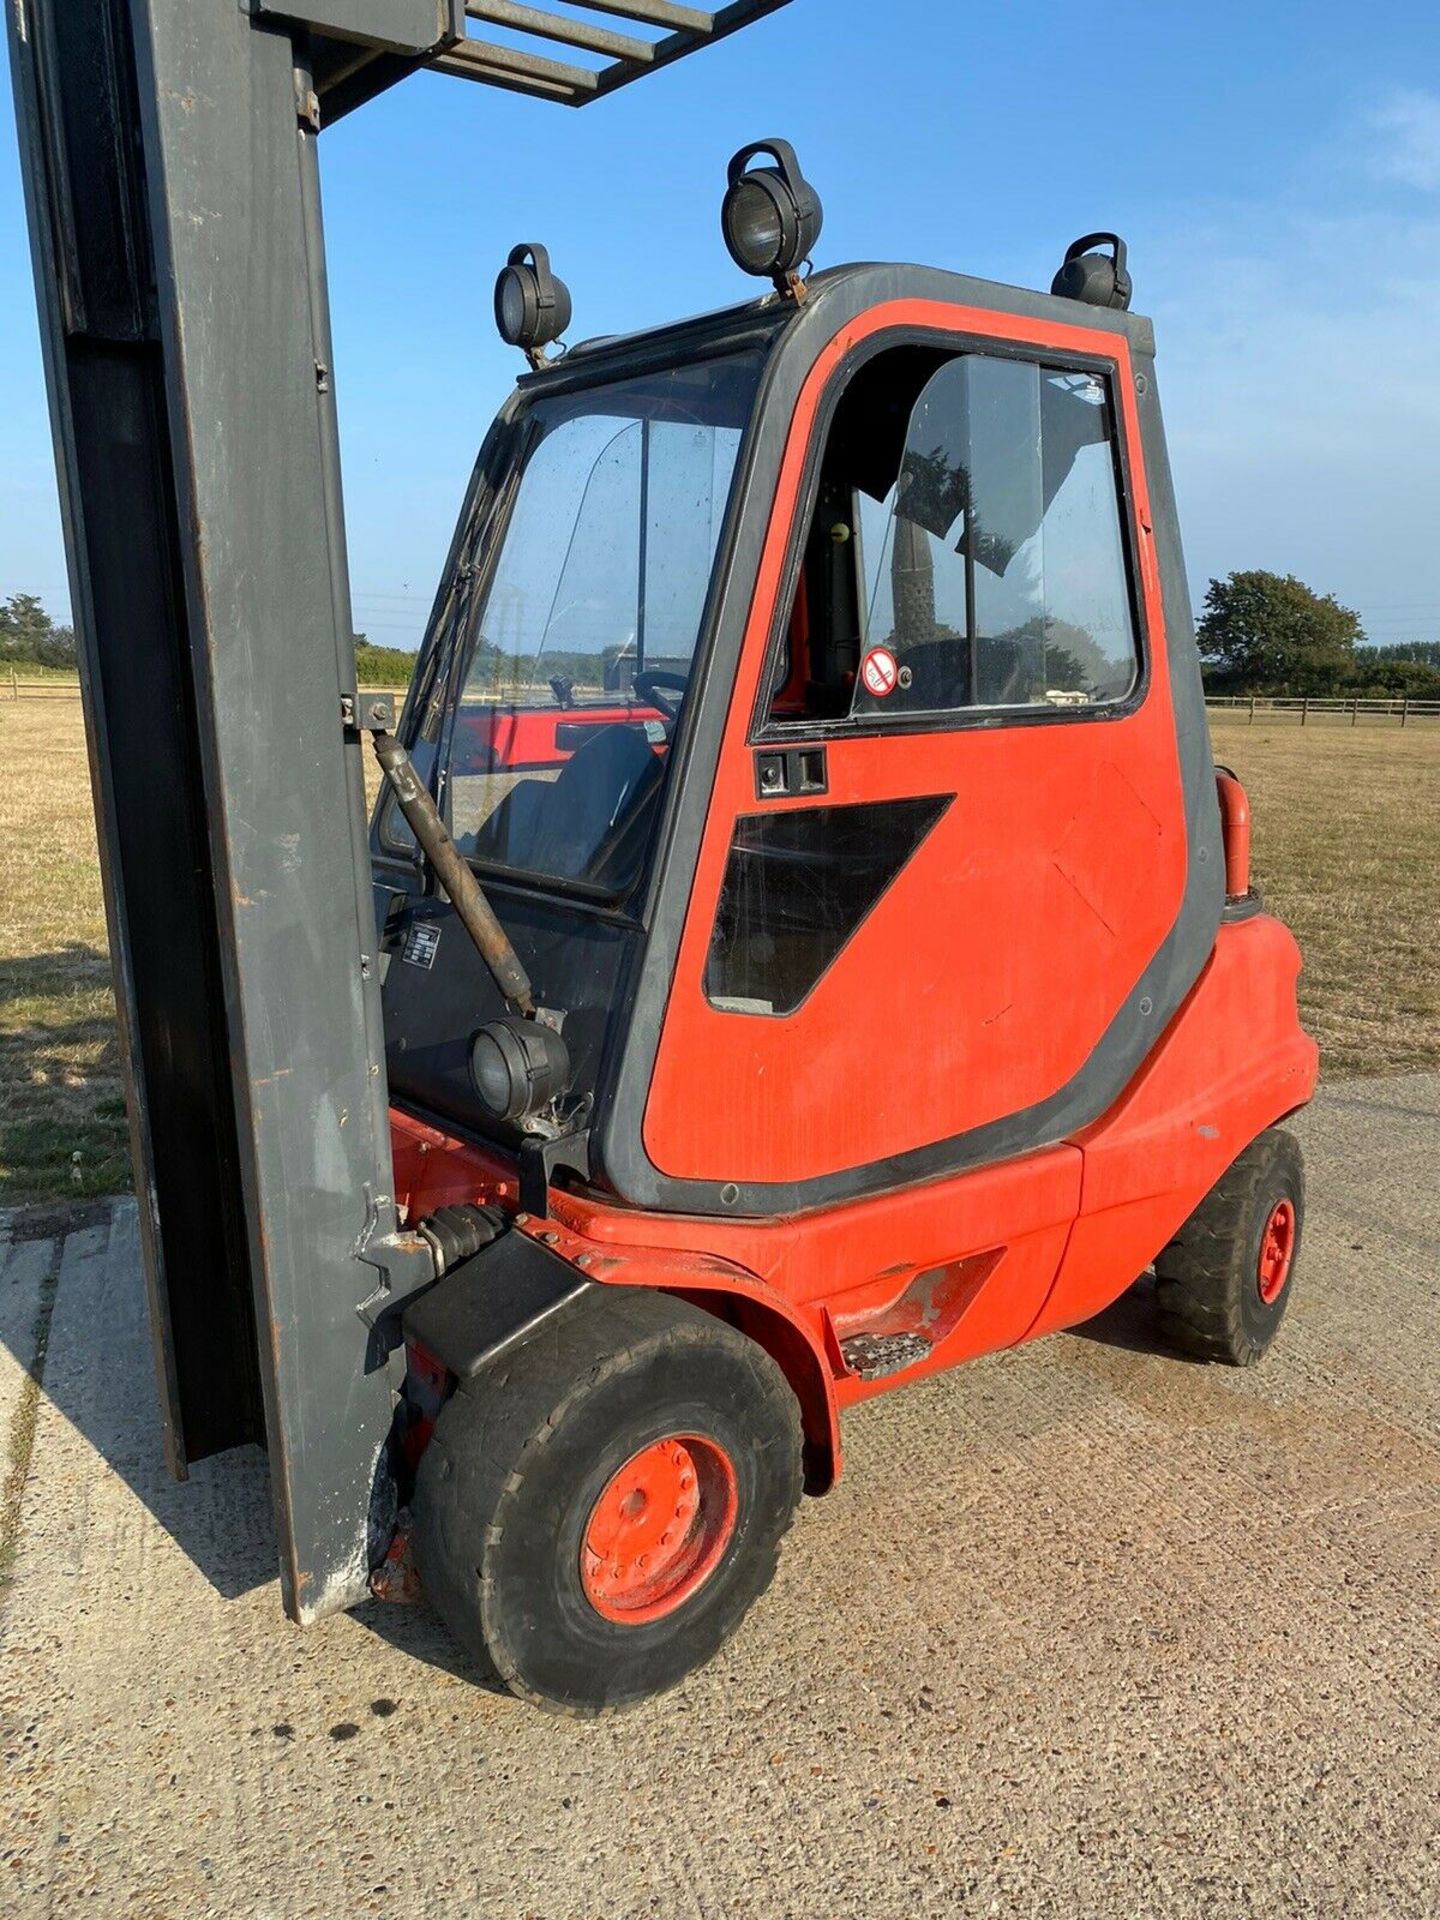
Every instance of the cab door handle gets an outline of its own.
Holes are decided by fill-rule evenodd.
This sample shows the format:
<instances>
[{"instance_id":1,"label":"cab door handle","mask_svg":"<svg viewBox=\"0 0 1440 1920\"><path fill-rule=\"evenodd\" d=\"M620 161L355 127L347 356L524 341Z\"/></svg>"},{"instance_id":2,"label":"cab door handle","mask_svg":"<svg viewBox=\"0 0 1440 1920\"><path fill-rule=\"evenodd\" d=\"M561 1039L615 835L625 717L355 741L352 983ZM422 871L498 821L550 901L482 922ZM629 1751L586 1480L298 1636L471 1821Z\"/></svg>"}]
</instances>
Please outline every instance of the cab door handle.
<instances>
[{"instance_id":1,"label":"cab door handle","mask_svg":"<svg viewBox=\"0 0 1440 1920\"><path fill-rule=\"evenodd\" d=\"M828 773L825 747L821 744L781 749L757 751L755 755L755 794L758 801L792 797L796 795L823 794L828 791Z\"/></svg>"}]
</instances>

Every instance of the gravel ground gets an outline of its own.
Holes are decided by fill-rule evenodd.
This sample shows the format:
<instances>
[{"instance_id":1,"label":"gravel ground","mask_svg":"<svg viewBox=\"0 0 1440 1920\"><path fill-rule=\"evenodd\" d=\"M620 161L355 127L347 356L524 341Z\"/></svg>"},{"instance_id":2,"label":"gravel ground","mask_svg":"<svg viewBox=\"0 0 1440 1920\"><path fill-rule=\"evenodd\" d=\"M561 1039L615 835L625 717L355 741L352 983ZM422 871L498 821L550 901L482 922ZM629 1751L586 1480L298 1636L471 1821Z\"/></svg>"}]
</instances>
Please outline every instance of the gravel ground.
<instances>
[{"instance_id":1,"label":"gravel ground","mask_svg":"<svg viewBox=\"0 0 1440 1920\"><path fill-rule=\"evenodd\" d=\"M730 1650L676 1694L614 1721L558 1722L475 1687L424 1610L373 1607L300 1633L279 1616L263 1458L252 1449L203 1464L186 1487L169 1485L161 1462L130 1203L61 1237L0 1242L0 1428L9 1447L0 1701L5 1766L0 1861L9 1912L163 1916L338 1916L406 1910L521 1920L843 1920L889 1916L1417 1916L1440 1914L1437 1449L1440 1073L1337 1084L1300 1122L1310 1162L1311 1223L1298 1289L1274 1354L1254 1373L1197 1367L1155 1350L1143 1284L1098 1323L883 1399L849 1418L846 1482L800 1516L775 1587ZM43 1392L27 1372L48 1326Z\"/></svg>"}]
</instances>

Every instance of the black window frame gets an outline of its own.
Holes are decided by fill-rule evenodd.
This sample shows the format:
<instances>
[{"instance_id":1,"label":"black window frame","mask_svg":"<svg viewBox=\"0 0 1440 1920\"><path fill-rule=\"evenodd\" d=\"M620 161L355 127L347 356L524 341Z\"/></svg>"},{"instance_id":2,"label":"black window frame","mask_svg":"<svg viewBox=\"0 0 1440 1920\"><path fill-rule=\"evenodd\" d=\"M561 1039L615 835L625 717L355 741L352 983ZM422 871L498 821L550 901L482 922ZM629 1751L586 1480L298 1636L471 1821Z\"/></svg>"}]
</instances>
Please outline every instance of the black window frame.
<instances>
[{"instance_id":1,"label":"black window frame","mask_svg":"<svg viewBox=\"0 0 1440 1920\"><path fill-rule=\"evenodd\" d=\"M1124 365L1112 354L1048 349L1034 342L1001 339L968 329L897 327L883 330L855 346L832 375L816 412L787 541L787 553L747 736L750 746L912 734L934 734L1016 726L1108 724L1137 712L1150 692L1154 649L1141 582L1138 527L1129 448L1119 390ZM1044 371L1088 374L1103 381L1113 424L1110 440L1120 515L1121 546L1137 661L1136 679L1124 699L1086 706L1035 704L935 709L921 712L877 711L822 717L776 718L770 710L817 500L824 457L840 402L858 372L884 351L908 346L944 349L951 359L976 353L1037 365Z\"/></svg>"}]
</instances>

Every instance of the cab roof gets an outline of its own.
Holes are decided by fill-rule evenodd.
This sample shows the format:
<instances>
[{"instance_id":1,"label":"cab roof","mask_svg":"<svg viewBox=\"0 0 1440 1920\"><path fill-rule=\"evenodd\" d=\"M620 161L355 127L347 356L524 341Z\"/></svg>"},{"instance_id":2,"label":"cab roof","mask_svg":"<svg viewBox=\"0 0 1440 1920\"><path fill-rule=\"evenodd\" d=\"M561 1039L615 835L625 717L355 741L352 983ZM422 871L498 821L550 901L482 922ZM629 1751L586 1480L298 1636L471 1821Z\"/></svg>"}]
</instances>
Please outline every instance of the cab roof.
<instances>
[{"instance_id":1,"label":"cab roof","mask_svg":"<svg viewBox=\"0 0 1440 1920\"><path fill-rule=\"evenodd\" d=\"M898 299L923 299L1040 319L1126 336L1133 352L1154 354L1152 323L1143 316L944 270L900 263L860 262L825 269L809 278L803 303L773 292L751 301L624 334L593 337L577 344L551 365L520 377L517 384L526 393L557 392L610 377L617 378L702 354L776 341L784 333L826 329L827 317L839 325L874 306Z\"/></svg>"}]
</instances>

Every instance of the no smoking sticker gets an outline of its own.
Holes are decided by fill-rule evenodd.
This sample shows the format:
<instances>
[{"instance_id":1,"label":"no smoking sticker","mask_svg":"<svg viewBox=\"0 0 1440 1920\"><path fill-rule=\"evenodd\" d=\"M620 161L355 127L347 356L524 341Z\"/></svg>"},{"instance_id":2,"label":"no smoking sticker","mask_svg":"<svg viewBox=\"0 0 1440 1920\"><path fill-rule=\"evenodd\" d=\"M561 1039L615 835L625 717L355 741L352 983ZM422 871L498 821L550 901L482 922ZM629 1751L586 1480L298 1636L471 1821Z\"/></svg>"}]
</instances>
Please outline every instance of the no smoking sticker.
<instances>
[{"instance_id":1,"label":"no smoking sticker","mask_svg":"<svg viewBox=\"0 0 1440 1920\"><path fill-rule=\"evenodd\" d=\"M898 669L895 656L887 647L874 647L865 655L861 669L862 683L867 693L874 697L881 698L890 695L897 685Z\"/></svg>"}]
</instances>

